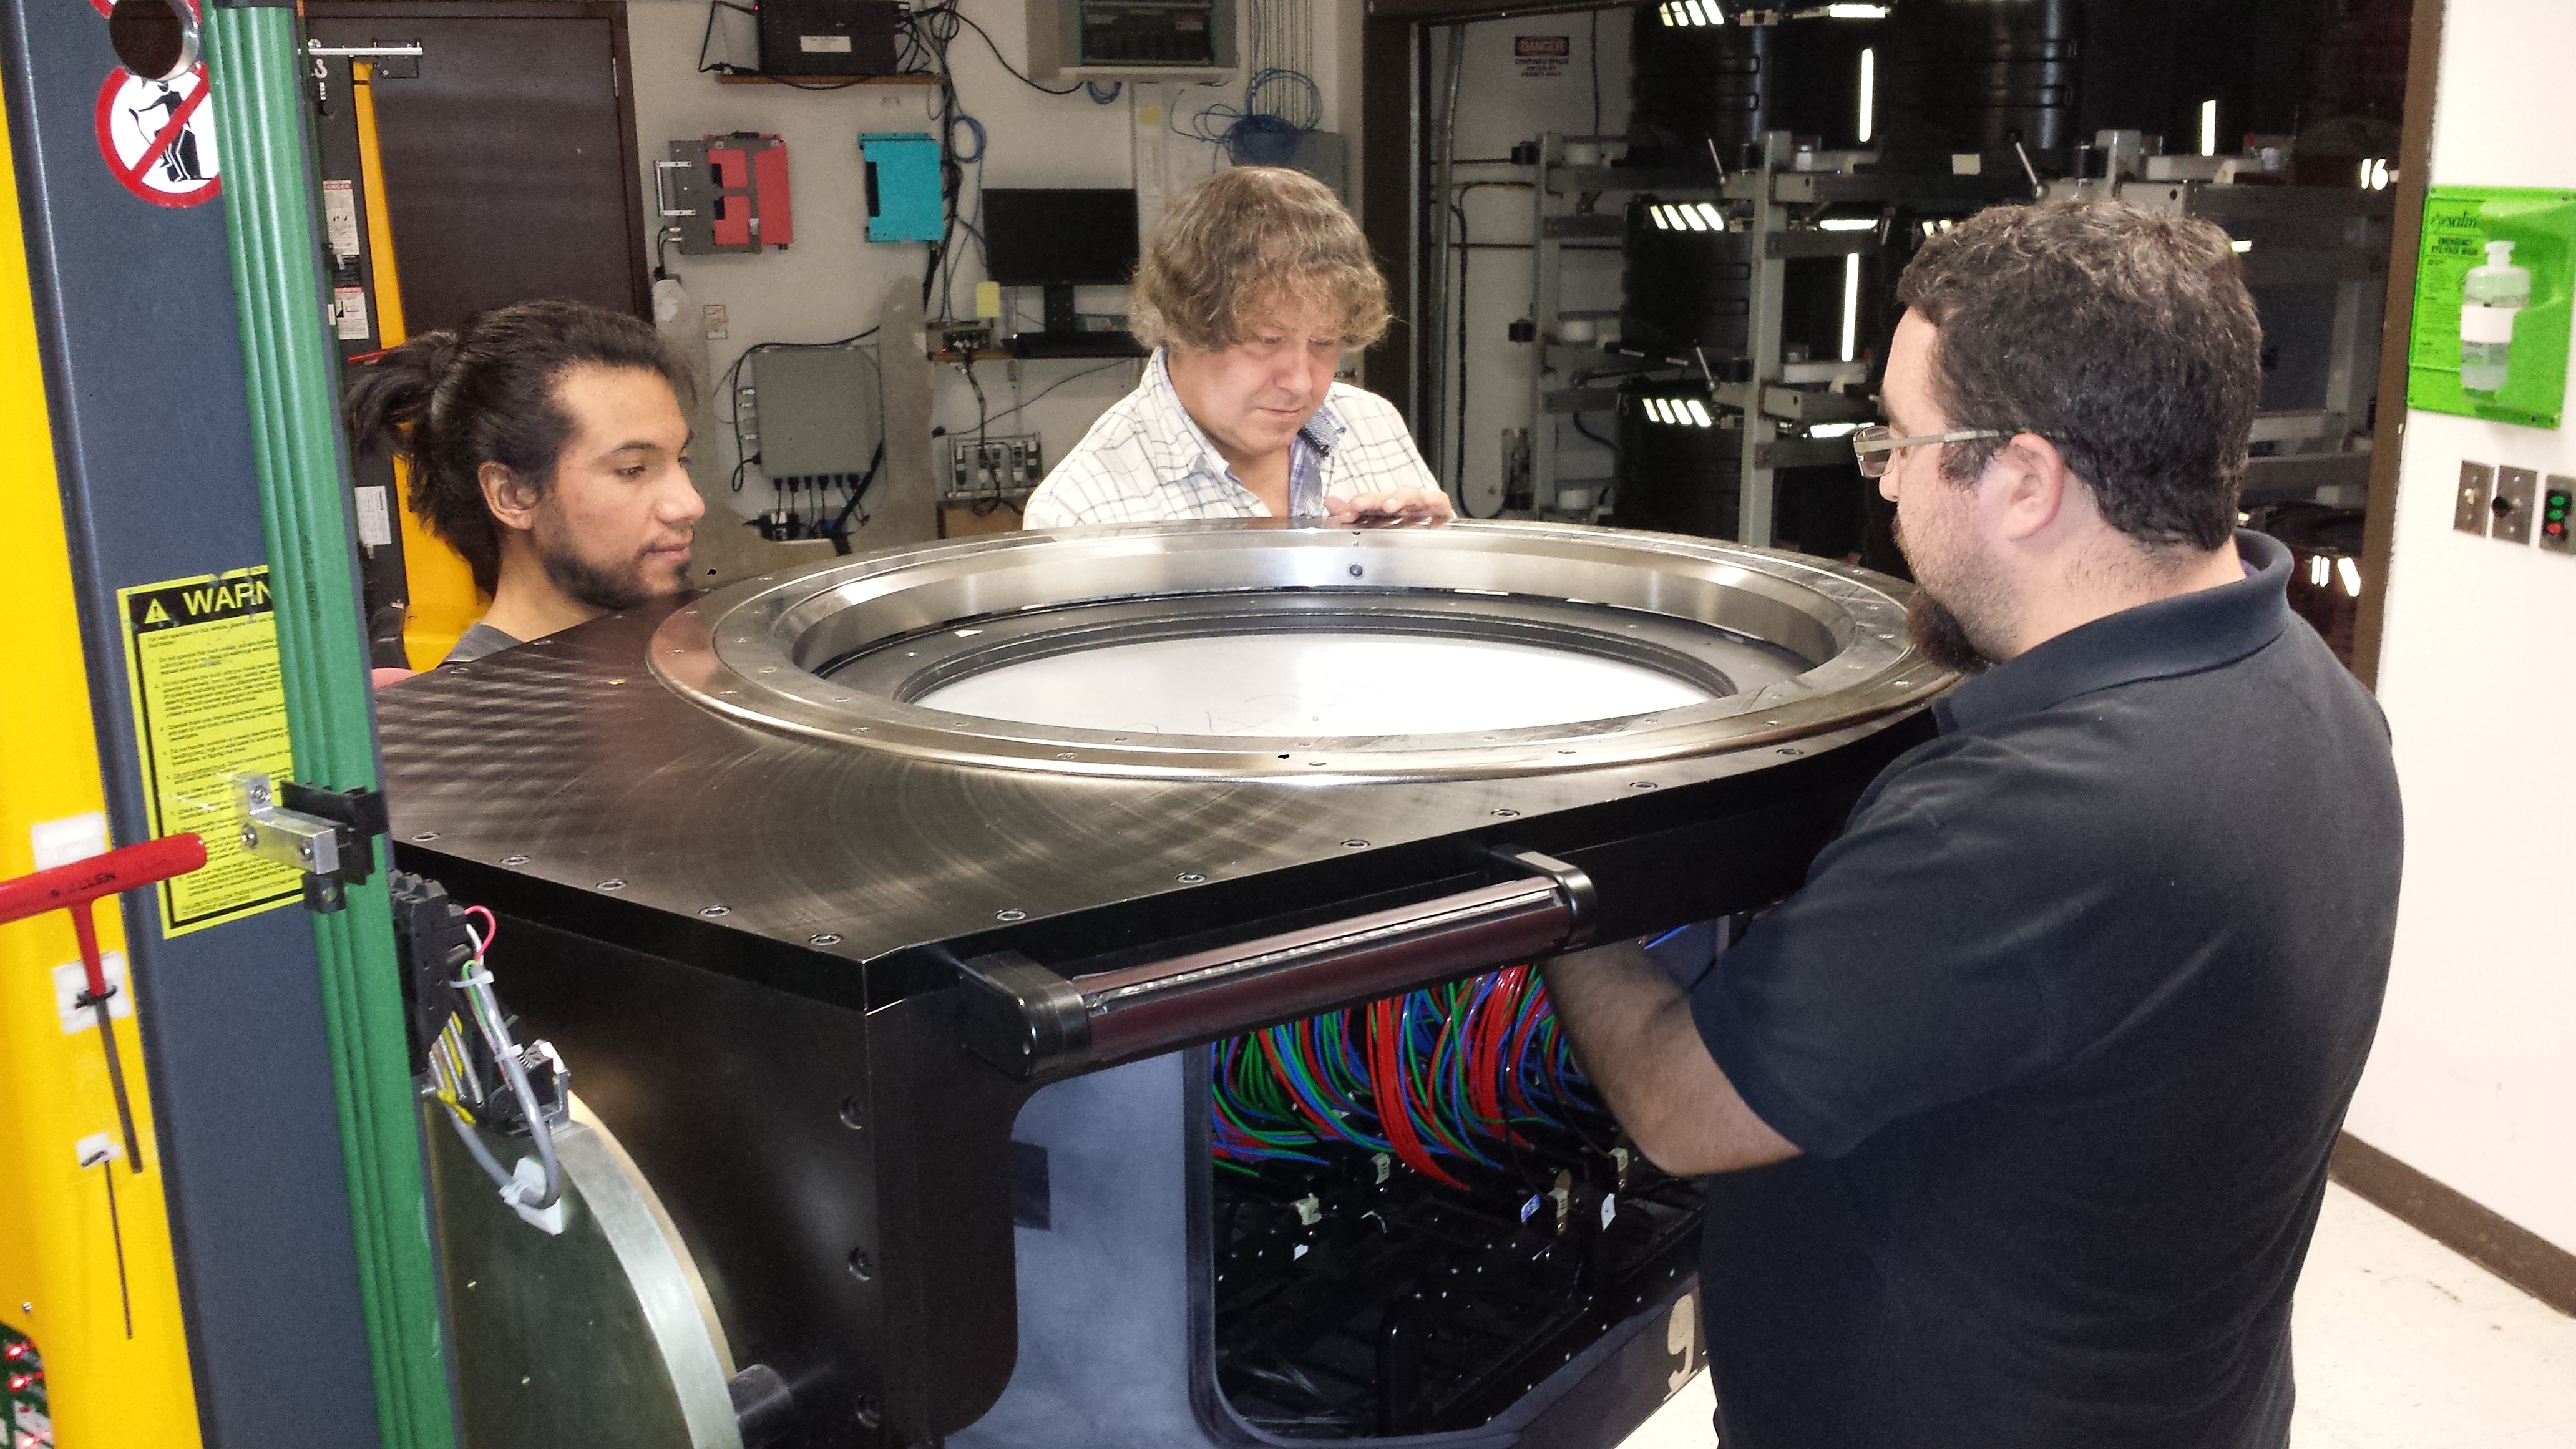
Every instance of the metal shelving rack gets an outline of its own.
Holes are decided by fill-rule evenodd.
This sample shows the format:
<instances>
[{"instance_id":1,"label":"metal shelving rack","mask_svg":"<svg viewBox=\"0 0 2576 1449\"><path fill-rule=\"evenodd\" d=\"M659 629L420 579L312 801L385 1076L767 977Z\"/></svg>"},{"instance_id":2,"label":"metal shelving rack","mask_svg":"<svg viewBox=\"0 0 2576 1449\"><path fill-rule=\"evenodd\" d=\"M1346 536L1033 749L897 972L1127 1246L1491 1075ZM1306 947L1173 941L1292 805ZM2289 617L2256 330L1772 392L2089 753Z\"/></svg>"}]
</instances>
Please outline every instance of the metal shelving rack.
<instances>
[{"instance_id":1,"label":"metal shelving rack","mask_svg":"<svg viewBox=\"0 0 2576 1449\"><path fill-rule=\"evenodd\" d=\"M1593 340L1569 342L1560 335L1563 322L1577 318L1616 327L1617 309L1571 313L1562 310L1560 270L1567 242L1620 241L1622 216L1594 211L1600 191L1581 191L1565 183L1571 174L1604 171L1604 166L1571 166L1565 158L1568 145L1600 147L1625 144L1625 136L1575 136L1545 132L1538 139L1533 231L1534 255L1531 312L1540 362L1532 372L1530 409L1533 437L1528 466L1533 511L1542 516L1592 521L1603 513L1613 477L1571 479L1559 477L1556 438L1541 435L1541 421L1585 411L1615 410L1616 390L1579 385L1574 378L1639 370L1641 363L1603 350L1597 330ZM1571 488L1584 491L1580 507L1570 506L1564 495Z\"/></svg>"},{"instance_id":2,"label":"metal shelving rack","mask_svg":"<svg viewBox=\"0 0 2576 1449\"><path fill-rule=\"evenodd\" d=\"M2095 147L2109 157L2110 177L2053 181L2047 188L2048 199L2108 200L2205 219L2221 227L2236 241L2248 285L2260 298L2279 289L2333 289L2332 315L2319 404L2315 408L2270 410L2257 414L2239 496L2248 505L2307 499L2358 507L2368 490L2372 429L2395 206L2394 189L2239 183L2253 157L2158 156L2147 152L2140 132L2100 132Z\"/></svg>"},{"instance_id":3,"label":"metal shelving rack","mask_svg":"<svg viewBox=\"0 0 2576 1449\"><path fill-rule=\"evenodd\" d=\"M1877 253L1883 249L1889 208L1902 202L1924 211L1954 210L1963 216L2007 195L1995 182L1984 177L1875 175L1855 170L1875 158L1870 153L1801 151L1787 132L1767 135L1757 168L1722 175L1711 169L1567 164L1563 151L1569 142L1613 143L1624 138L1541 136L1532 309L1543 354L1534 382L1533 417L1616 407L1615 390L1573 384L1576 359L1598 360L1611 373L1696 369L1716 402L1748 435L1740 458L1739 542L1768 546L1774 540L1773 491L1777 469L1840 462L1850 455L1842 439L1804 436L1814 425L1874 421L1875 403L1841 389L1867 381L1864 363L1790 360L1781 335L1789 261ZM1725 212L1730 230L1755 234L1748 353L1739 357L1652 358L1561 341L1557 271L1565 241L1622 237L1625 216L1596 210L1600 196L1637 193L1713 203ZM1817 212L1832 204L1881 206L1881 226L1867 231L1822 230L1813 223ZM1552 449L1532 449L1533 502L1545 510L1571 480L1555 478Z\"/></svg>"},{"instance_id":4,"label":"metal shelving rack","mask_svg":"<svg viewBox=\"0 0 2576 1449\"><path fill-rule=\"evenodd\" d=\"M1747 434L1740 458L1739 542L1767 546L1774 541L1774 484L1778 469L1839 463L1850 456L1841 436L1813 437L1814 426L1878 421L1876 400L1851 391L1869 380L1864 362L1791 360L1782 338L1784 305L1790 261L1882 253L1900 209L1912 222L1969 215L1995 203L2027 200L2033 192L2022 175L1876 174L1874 153L1802 150L1788 133L1767 134L1757 167L1722 175L1712 170L1568 163L1568 145L1616 145L1625 138L1542 135L1538 144L1532 310L1541 357L1532 382L1531 419L1616 408L1616 389L1586 385L1591 377L1681 369L1699 372L1715 404ZM2047 199L2117 200L2209 219L2237 240L2250 285L2258 290L2332 287L2334 303L2321 406L2259 414L2243 488L2248 504L2302 498L2349 502L2368 485L2370 421L2394 192L2240 182L2252 158L2152 156L2136 132L2097 137L2113 177L2047 183ZM1622 238L1625 211L1603 212L1600 199L1639 193L1717 205L1731 230L1755 235L1748 350L1736 357L1652 358L1561 338L1570 315L1602 320L1615 314L1563 312L1559 272L1566 243ZM1560 518L1601 513L1603 480L1560 478L1552 439L1538 439L1529 456L1533 511ZM1824 230L1815 223L1829 209L1850 217L1873 207L1879 216L1874 230ZM1576 486L1592 491L1584 509L1566 511L1559 500Z\"/></svg>"}]
</instances>

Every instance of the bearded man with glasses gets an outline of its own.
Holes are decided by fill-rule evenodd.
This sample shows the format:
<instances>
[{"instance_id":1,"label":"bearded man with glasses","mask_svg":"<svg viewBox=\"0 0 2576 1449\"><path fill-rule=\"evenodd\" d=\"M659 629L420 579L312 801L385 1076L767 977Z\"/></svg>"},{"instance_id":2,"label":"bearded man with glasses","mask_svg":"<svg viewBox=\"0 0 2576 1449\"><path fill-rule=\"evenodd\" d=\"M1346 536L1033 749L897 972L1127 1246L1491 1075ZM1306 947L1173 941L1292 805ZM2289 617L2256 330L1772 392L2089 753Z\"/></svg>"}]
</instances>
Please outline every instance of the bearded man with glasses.
<instances>
[{"instance_id":1,"label":"bearded man with glasses","mask_svg":"<svg viewBox=\"0 0 2576 1449\"><path fill-rule=\"evenodd\" d=\"M1920 586L1911 616L1919 647L1968 678L1934 706L1940 732L1881 772L1801 887L1690 980L1676 981L1628 944L1560 957L1543 969L1581 1061L1640 1148L1668 1172L1710 1176L1701 1299L1725 1449L2283 1449L2293 1401L2289 1314L2337 1133L2375 1029L2393 939L2402 825L2386 724L2373 702L2286 603L2287 550L2236 525L2236 492L2261 387L2260 328L2227 236L2205 222L2113 205L2062 204L1993 209L1930 241L1908 268L1881 398L1890 424L1854 435L1863 469L1897 505L1898 538Z\"/></svg>"}]
</instances>

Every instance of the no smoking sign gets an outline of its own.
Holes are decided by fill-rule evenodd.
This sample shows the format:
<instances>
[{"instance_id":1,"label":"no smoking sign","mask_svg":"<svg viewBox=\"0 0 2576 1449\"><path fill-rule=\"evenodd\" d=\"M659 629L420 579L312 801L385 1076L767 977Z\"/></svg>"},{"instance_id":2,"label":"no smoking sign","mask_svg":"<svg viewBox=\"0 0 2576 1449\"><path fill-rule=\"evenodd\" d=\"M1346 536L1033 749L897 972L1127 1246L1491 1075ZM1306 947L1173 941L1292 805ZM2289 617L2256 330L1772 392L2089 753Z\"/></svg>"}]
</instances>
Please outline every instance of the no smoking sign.
<instances>
[{"instance_id":1,"label":"no smoking sign","mask_svg":"<svg viewBox=\"0 0 2576 1449\"><path fill-rule=\"evenodd\" d=\"M109 172L130 192L155 205L177 208L198 205L218 195L220 184L206 66L199 62L157 80L121 66L108 74L99 92L94 115L96 139Z\"/></svg>"}]
</instances>

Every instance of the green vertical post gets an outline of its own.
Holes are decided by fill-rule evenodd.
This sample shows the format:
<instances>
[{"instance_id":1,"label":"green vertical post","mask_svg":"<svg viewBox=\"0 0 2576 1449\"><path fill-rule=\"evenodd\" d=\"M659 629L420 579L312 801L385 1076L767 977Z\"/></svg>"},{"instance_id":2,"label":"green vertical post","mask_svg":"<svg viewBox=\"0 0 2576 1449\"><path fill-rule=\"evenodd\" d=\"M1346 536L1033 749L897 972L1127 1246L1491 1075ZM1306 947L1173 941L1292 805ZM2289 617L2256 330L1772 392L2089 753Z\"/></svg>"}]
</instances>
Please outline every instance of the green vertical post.
<instances>
[{"instance_id":1,"label":"green vertical post","mask_svg":"<svg viewBox=\"0 0 2576 1449\"><path fill-rule=\"evenodd\" d=\"M248 376L247 403L258 467L282 675L297 779L332 789L374 788L379 777L337 402L336 366L325 323L312 151L305 124L297 17L291 7L209 5L203 23L231 262ZM455 1438L389 899L381 872L366 885L346 890L344 909L313 916L382 1440L389 1449L452 1449Z\"/></svg>"}]
</instances>

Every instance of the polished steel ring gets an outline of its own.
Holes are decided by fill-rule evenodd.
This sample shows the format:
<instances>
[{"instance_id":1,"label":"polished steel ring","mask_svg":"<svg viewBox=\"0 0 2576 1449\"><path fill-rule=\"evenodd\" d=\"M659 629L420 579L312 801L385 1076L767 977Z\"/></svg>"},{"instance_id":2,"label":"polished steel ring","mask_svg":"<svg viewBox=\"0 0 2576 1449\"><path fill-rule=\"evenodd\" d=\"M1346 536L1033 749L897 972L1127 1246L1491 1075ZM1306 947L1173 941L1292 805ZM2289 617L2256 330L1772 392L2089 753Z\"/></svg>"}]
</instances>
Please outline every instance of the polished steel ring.
<instances>
[{"instance_id":1,"label":"polished steel ring","mask_svg":"<svg viewBox=\"0 0 2576 1449\"><path fill-rule=\"evenodd\" d=\"M671 688L702 706L752 725L925 760L1052 773L1152 778L1417 779L1556 773L1742 750L1839 730L1922 701L1953 682L1909 645L1905 617L1910 585L1860 569L1802 555L1704 540L1544 523L1478 522L1375 528L1293 526L1267 521L1183 523L998 535L828 562L731 586L672 613L654 637L652 667ZM1359 627L1542 639L1548 646L1634 661L1693 679L1691 636L1763 646L1791 662L1772 679L1699 703L1635 715L1504 730L1304 739L1085 730L961 714L911 703L922 685L856 664L898 642L981 634L998 623L1015 643L992 658L1005 663L1038 648L1115 642L1102 620L1120 612L1149 614L1164 631ZM942 681L986 665L952 644L935 661Z\"/></svg>"}]
</instances>

